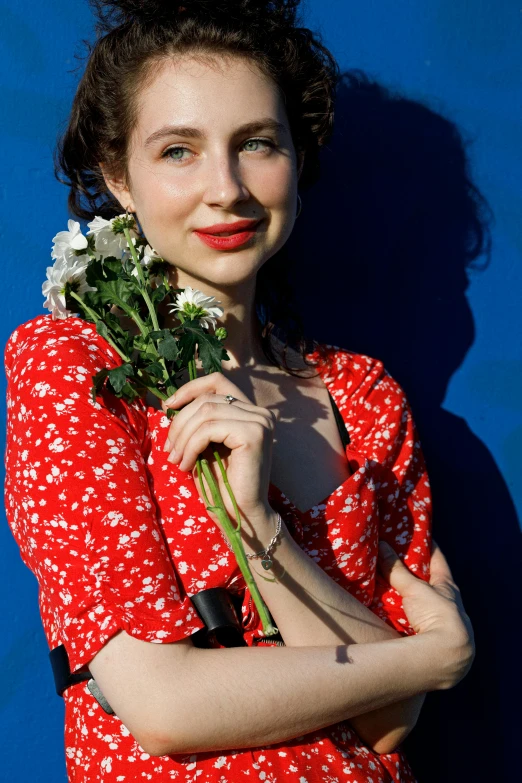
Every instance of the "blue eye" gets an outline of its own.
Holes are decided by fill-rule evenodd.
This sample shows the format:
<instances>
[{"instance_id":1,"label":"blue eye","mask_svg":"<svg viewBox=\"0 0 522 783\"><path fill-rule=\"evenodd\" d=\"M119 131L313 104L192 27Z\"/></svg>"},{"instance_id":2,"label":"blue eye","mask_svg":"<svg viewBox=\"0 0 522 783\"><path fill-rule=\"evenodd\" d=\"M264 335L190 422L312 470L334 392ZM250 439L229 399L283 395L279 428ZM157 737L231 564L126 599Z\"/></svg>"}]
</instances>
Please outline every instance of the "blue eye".
<instances>
[{"instance_id":1,"label":"blue eye","mask_svg":"<svg viewBox=\"0 0 522 783\"><path fill-rule=\"evenodd\" d=\"M258 144L260 143L265 145L266 146L273 148L275 147L275 144L271 141L267 139L253 138L255 139L250 139L245 142L245 146L247 144L255 143Z\"/></svg>"},{"instance_id":2,"label":"blue eye","mask_svg":"<svg viewBox=\"0 0 522 783\"><path fill-rule=\"evenodd\" d=\"M174 146L167 149L162 153L161 157L168 159L174 162L181 162L185 159L181 156L175 156L175 153L186 151L191 152L187 147L178 146ZM243 146L250 144L261 144L273 149L276 147L275 143L268 139L254 138L244 142ZM254 150L247 150L253 152L258 152L258 148Z\"/></svg>"},{"instance_id":3,"label":"blue eye","mask_svg":"<svg viewBox=\"0 0 522 783\"><path fill-rule=\"evenodd\" d=\"M184 151L190 151L185 147L181 147L173 147L169 148L163 153L162 157L167 157L174 161L180 161L184 158L179 157L175 157L171 154L179 151L183 152Z\"/></svg>"}]
</instances>

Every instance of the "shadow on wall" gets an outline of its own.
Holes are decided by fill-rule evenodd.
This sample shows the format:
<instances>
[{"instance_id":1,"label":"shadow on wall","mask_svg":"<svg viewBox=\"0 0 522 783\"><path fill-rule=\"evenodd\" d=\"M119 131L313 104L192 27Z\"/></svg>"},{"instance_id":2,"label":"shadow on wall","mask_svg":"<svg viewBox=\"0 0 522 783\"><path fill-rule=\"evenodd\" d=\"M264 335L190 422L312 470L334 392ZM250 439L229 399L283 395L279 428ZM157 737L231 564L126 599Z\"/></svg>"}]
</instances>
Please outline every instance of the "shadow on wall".
<instances>
[{"instance_id":1,"label":"shadow on wall","mask_svg":"<svg viewBox=\"0 0 522 783\"><path fill-rule=\"evenodd\" d=\"M519 675L522 641L514 584L522 570L522 539L512 499L492 455L461 418L441 407L451 376L462 363L474 339L473 317L466 297L469 270L485 270L491 256L490 208L470 180L465 143L455 125L426 106L392 93L358 71L346 72L339 87L334 137L321 156L321 182L304 193L302 214L285 249L291 259L290 274L297 283L307 336L379 358L407 392L414 413L431 480L434 509L434 535L448 559L476 632L477 655L471 673L451 692L429 694L418 725L404 746L420 783L513 780L510 762L522 732L521 712L510 708L522 702L522 679Z\"/></svg>"}]
</instances>

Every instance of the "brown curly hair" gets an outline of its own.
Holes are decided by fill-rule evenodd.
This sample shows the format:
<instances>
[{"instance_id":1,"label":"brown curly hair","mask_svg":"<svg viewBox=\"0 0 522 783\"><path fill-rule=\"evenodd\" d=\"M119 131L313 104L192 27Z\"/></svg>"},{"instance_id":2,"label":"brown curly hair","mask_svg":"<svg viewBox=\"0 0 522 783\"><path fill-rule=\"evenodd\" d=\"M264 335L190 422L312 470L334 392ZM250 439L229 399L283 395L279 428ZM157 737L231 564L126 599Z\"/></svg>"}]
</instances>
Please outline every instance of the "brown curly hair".
<instances>
[{"instance_id":1,"label":"brown curly hair","mask_svg":"<svg viewBox=\"0 0 522 783\"><path fill-rule=\"evenodd\" d=\"M202 58L231 55L249 59L278 86L284 99L292 137L297 152L305 155L299 185L302 190L315 183L319 176L319 150L332 135L335 95L340 76L339 68L332 54L310 30L301 26L297 16L298 0L183 0L183 5L167 0L90 0L97 16L97 39L90 49L86 67L75 96L68 125L57 146L56 171L58 179L70 188L68 203L71 213L82 219L91 219L96 215L109 218L121 213L122 208L107 189L99 163L114 175L126 174L128 142L137 118L136 100L142 87L166 58L183 53ZM257 276L255 305L263 351L270 362L293 374L299 374L288 365L287 352L290 346L307 362L305 355L318 346L303 336L302 320L292 300L292 287L286 273L290 262L284 247L263 265ZM278 358L272 336L280 338L283 348Z\"/></svg>"}]
</instances>

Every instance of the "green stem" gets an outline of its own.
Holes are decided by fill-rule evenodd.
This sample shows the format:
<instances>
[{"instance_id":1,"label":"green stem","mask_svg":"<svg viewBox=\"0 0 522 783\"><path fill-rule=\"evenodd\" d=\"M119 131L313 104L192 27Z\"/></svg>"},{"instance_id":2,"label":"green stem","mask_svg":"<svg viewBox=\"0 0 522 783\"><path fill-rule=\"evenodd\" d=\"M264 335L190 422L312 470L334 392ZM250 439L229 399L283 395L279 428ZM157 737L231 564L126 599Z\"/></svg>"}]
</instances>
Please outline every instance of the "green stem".
<instances>
[{"instance_id":1,"label":"green stem","mask_svg":"<svg viewBox=\"0 0 522 783\"><path fill-rule=\"evenodd\" d=\"M159 332L160 328L156 311L147 291L147 286L143 270L130 235L129 228L124 228L124 233L133 261L135 265L140 283L141 292L146 304L155 330ZM164 380L169 387L173 387L164 357L158 356L159 361L163 369L164 375Z\"/></svg>"},{"instance_id":2,"label":"green stem","mask_svg":"<svg viewBox=\"0 0 522 783\"><path fill-rule=\"evenodd\" d=\"M228 480L227 474L218 451L214 451L213 454L217 461L222 477L224 483L230 498L233 506L237 524L236 532L240 533L241 529L241 517L239 509L231 486Z\"/></svg>"},{"instance_id":3,"label":"green stem","mask_svg":"<svg viewBox=\"0 0 522 783\"><path fill-rule=\"evenodd\" d=\"M95 323L102 320L98 314L89 307L83 301L74 291L70 291L70 296L80 303L85 312L93 319ZM113 341L110 337L106 336L105 339L124 361L130 363L131 359L124 354L121 350Z\"/></svg>"},{"instance_id":4,"label":"green stem","mask_svg":"<svg viewBox=\"0 0 522 783\"><path fill-rule=\"evenodd\" d=\"M158 331L160 329L156 311L147 291L146 283L142 267L137 255L136 250L131 238L129 229L124 227L124 234L134 263L136 268L141 287L141 292L147 306L155 330Z\"/></svg>"},{"instance_id":5,"label":"green stem","mask_svg":"<svg viewBox=\"0 0 522 783\"><path fill-rule=\"evenodd\" d=\"M271 636L278 633L278 629L273 625L271 616L254 579L243 547L240 532L233 527L228 514L224 506L220 492L206 459L201 459L201 466L211 492L214 505L208 506L207 510L211 511L217 516L218 520L231 544L237 563L248 587L262 623L264 636Z\"/></svg>"},{"instance_id":6,"label":"green stem","mask_svg":"<svg viewBox=\"0 0 522 783\"><path fill-rule=\"evenodd\" d=\"M262 623L264 636L271 636L278 633L278 629L273 625L271 616L254 579L245 553L241 536L241 516L230 484L218 451L213 451L233 505L236 518L237 526L233 526L223 501L219 488L209 467L207 460L198 458L196 462L196 472L207 509L215 513L229 540L237 563L248 587ZM194 380L197 376L196 361L195 356L188 363L189 379ZM203 484L202 472L205 477L210 488L214 504L211 506Z\"/></svg>"}]
</instances>

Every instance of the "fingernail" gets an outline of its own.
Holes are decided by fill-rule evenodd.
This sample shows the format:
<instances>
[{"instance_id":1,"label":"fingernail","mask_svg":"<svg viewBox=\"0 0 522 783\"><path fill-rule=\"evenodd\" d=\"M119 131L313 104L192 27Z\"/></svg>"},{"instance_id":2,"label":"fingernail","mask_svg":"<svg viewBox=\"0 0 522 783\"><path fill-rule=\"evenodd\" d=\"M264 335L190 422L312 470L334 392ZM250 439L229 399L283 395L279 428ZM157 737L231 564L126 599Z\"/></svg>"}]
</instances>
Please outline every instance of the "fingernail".
<instances>
[{"instance_id":1,"label":"fingernail","mask_svg":"<svg viewBox=\"0 0 522 783\"><path fill-rule=\"evenodd\" d=\"M166 451L170 451L172 447L172 446L169 439L167 438L164 445L163 450Z\"/></svg>"},{"instance_id":2,"label":"fingernail","mask_svg":"<svg viewBox=\"0 0 522 783\"><path fill-rule=\"evenodd\" d=\"M168 405L173 404L176 398L177 392L175 393L165 401L165 404Z\"/></svg>"}]
</instances>

